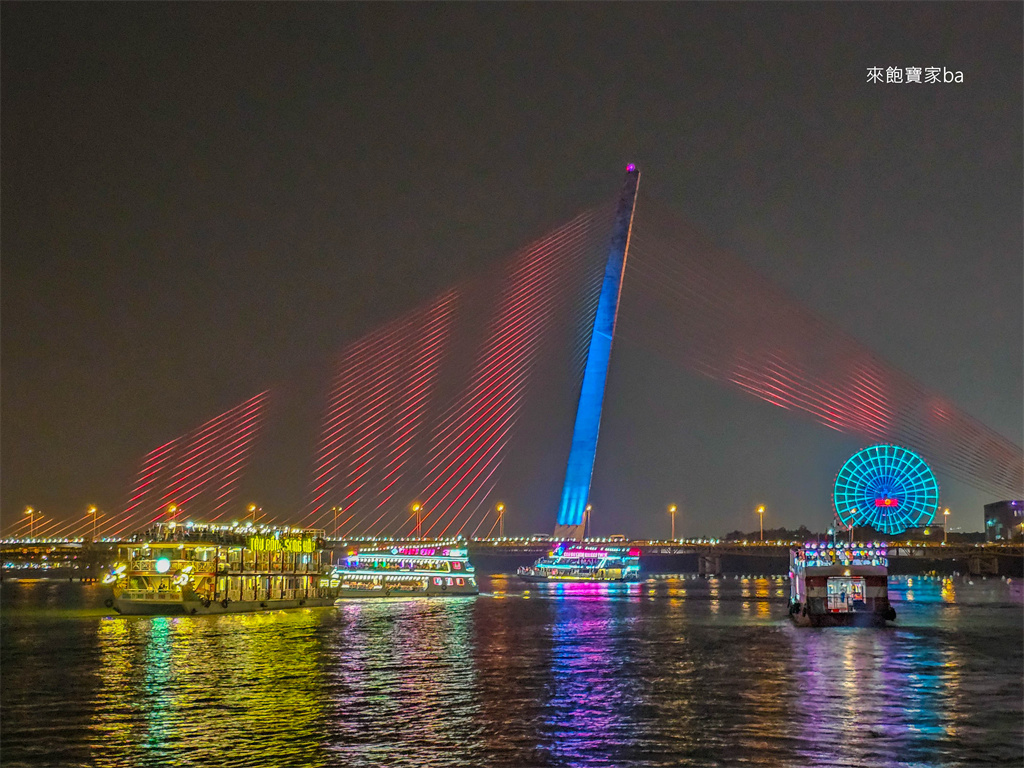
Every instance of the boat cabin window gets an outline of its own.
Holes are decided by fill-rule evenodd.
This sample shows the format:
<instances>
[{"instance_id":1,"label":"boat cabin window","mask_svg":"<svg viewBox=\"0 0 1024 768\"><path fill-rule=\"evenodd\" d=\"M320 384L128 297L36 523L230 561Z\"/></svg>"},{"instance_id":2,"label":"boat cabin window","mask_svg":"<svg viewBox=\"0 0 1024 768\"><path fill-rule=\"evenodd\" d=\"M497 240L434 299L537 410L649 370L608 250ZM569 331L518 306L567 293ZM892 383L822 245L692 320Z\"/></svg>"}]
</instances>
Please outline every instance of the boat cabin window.
<instances>
[{"instance_id":1,"label":"boat cabin window","mask_svg":"<svg viewBox=\"0 0 1024 768\"><path fill-rule=\"evenodd\" d=\"M865 606L865 579L861 577L829 577L827 581L827 607L830 612L846 612L861 609Z\"/></svg>"}]
</instances>

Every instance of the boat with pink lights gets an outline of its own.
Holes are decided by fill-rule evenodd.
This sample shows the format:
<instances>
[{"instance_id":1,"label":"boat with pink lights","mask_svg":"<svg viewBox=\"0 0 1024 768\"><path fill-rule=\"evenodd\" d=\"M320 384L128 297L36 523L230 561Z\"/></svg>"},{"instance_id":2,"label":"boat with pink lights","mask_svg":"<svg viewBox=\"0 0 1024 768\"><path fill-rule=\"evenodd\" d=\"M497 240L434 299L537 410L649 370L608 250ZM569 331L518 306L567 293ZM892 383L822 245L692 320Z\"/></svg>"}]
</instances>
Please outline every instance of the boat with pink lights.
<instances>
[{"instance_id":1,"label":"boat with pink lights","mask_svg":"<svg viewBox=\"0 0 1024 768\"><path fill-rule=\"evenodd\" d=\"M349 598L470 596L479 594L474 568L468 558L468 550L463 542L451 541L412 546L382 547L378 544L366 549L352 548L331 573L331 583L338 585L338 598Z\"/></svg>"},{"instance_id":2,"label":"boat with pink lights","mask_svg":"<svg viewBox=\"0 0 1024 768\"><path fill-rule=\"evenodd\" d=\"M612 547L601 547L575 542L561 542L547 556L539 559L532 566L518 568L517 577L530 582L634 582L640 580L639 571L640 550L636 548Z\"/></svg>"},{"instance_id":3,"label":"boat with pink lights","mask_svg":"<svg viewBox=\"0 0 1024 768\"><path fill-rule=\"evenodd\" d=\"M809 542L790 552L790 573L791 595L789 615L798 626L884 626L886 622L895 620L897 615L887 599L888 563L886 544L880 542L860 543L826 542Z\"/></svg>"}]
</instances>

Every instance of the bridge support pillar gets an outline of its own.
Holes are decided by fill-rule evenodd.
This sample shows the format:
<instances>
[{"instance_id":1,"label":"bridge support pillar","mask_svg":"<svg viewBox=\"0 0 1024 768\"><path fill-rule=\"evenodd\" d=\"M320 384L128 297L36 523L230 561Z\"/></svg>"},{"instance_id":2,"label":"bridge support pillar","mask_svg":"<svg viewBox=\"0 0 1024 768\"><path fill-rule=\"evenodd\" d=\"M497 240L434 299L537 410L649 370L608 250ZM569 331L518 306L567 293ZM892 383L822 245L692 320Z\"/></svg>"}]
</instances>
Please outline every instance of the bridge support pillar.
<instances>
[{"instance_id":1,"label":"bridge support pillar","mask_svg":"<svg viewBox=\"0 0 1024 768\"><path fill-rule=\"evenodd\" d=\"M721 555L712 553L699 554L698 565L698 571L700 576L716 576L721 574Z\"/></svg>"},{"instance_id":2,"label":"bridge support pillar","mask_svg":"<svg viewBox=\"0 0 1024 768\"><path fill-rule=\"evenodd\" d=\"M971 576L990 575L999 575L999 565L997 556L989 554L971 554L968 559L969 572Z\"/></svg>"}]
</instances>

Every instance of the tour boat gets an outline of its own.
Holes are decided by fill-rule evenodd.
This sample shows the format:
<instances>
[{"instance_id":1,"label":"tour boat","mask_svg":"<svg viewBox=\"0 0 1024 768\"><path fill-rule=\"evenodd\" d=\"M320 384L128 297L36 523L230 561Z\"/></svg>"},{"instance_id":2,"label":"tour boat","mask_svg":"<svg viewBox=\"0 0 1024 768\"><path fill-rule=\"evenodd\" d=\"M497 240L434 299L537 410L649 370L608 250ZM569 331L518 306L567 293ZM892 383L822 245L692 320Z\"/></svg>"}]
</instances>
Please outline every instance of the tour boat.
<instances>
[{"instance_id":1,"label":"tour boat","mask_svg":"<svg viewBox=\"0 0 1024 768\"><path fill-rule=\"evenodd\" d=\"M533 566L518 568L517 576L531 582L628 582L639 581L639 564L640 550L635 548L615 547L598 547L576 542L562 542L549 552L548 556L538 559Z\"/></svg>"},{"instance_id":2,"label":"tour boat","mask_svg":"<svg viewBox=\"0 0 1024 768\"><path fill-rule=\"evenodd\" d=\"M828 543L810 542L790 552L790 569L791 597L789 615L797 625L806 626L884 626L887 621L895 620L896 613L889 603L887 590L888 566L886 545L882 543Z\"/></svg>"},{"instance_id":3,"label":"tour boat","mask_svg":"<svg viewBox=\"0 0 1024 768\"><path fill-rule=\"evenodd\" d=\"M369 548L352 548L332 572L332 583L338 583L337 594L339 598L442 596L478 595L479 591L474 568L469 561L465 543L452 541L411 546L407 545L390 547L375 545Z\"/></svg>"},{"instance_id":4,"label":"tour boat","mask_svg":"<svg viewBox=\"0 0 1024 768\"><path fill-rule=\"evenodd\" d=\"M103 581L113 586L113 598L106 603L123 615L236 613L286 608L328 606L333 605L338 588L325 573L330 561L322 530L233 524L229 525L166 522L157 524L143 533L137 534L119 547L119 560Z\"/></svg>"}]
</instances>

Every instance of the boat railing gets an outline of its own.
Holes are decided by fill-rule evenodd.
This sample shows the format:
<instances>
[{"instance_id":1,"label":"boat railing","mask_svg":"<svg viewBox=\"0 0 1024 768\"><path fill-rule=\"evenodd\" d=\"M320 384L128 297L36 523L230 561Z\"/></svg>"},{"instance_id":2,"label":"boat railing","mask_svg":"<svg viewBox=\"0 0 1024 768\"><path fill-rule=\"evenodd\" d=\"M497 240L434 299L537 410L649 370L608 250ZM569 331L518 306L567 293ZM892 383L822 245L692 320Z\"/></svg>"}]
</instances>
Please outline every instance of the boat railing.
<instances>
[{"instance_id":1,"label":"boat railing","mask_svg":"<svg viewBox=\"0 0 1024 768\"><path fill-rule=\"evenodd\" d=\"M373 570L383 573L393 573L416 572L427 570L433 572L444 573L455 572L448 561L425 561L417 563L395 563L389 562ZM368 563L358 561L350 563L344 563L339 566L340 569L349 570L364 570L373 566Z\"/></svg>"},{"instance_id":2,"label":"boat railing","mask_svg":"<svg viewBox=\"0 0 1024 768\"><path fill-rule=\"evenodd\" d=\"M152 600L171 601L181 601L182 595L180 591L162 590L140 590L126 589L121 592L119 597L125 599L154 601Z\"/></svg>"},{"instance_id":3,"label":"boat railing","mask_svg":"<svg viewBox=\"0 0 1024 768\"><path fill-rule=\"evenodd\" d=\"M181 560L171 560L168 573L183 569L191 565L194 573L213 573L215 564L211 561ZM134 560L132 566L132 570L141 571L156 571L156 560Z\"/></svg>"},{"instance_id":4,"label":"boat railing","mask_svg":"<svg viewBox=\"0 0 1024 768\"><path fill-rule=\"evenodd\" d=\"M232 589L227 591L227 599L237 602L242 601L291 600L301 599L307 597L307 590L303 588L282 590L278 589L258 589ZM308 591L308 596L312 597L317 596L317 589L311 587Z\"/></svg>"}]
</instances>

